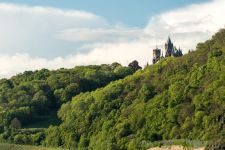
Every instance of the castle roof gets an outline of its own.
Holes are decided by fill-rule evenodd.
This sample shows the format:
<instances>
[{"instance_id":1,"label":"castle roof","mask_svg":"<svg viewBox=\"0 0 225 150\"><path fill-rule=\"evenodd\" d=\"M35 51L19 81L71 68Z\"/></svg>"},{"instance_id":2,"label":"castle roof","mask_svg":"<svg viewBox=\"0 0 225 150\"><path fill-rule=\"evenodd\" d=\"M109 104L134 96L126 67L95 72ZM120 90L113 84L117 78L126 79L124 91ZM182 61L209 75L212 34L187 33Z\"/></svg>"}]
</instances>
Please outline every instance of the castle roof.
<instances>
[{"instance_id":1,"label":"castle roof","mask_svg":"<svg viewBox=\"0 0 225 150\"><path fill-rule=\"evenodd\" d=\"M173 44L172 43L169 35L168 37L167 44L169 45Z\"/></svg>"}]
</instances>

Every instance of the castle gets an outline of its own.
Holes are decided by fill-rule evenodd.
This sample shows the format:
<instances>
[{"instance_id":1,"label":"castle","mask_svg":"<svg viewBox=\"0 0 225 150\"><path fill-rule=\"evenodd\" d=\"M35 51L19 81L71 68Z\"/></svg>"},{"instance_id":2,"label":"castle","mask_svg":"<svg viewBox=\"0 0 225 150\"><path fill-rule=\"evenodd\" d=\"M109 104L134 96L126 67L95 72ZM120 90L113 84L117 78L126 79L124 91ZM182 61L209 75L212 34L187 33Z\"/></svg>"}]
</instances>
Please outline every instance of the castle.
<instances>
[{"instance_id":1,"label":"castle","mask_svg":"<svg viewBox=\"0 0 225 150\"><path fill-rule=\"evenodd\" d=\"M153 58L152 62L153 64L157 63L160 59L164 59L163 58L172 56L174 57L178 57L183 55L182 50L180 48L178 49L175 47L171 41L170 37L168 37L168 39L166 43L165 44L165 56L162 55L164 54L160 51L162 50L156 47L156 49L153 49Z\"/></svg>"}]
</instances>

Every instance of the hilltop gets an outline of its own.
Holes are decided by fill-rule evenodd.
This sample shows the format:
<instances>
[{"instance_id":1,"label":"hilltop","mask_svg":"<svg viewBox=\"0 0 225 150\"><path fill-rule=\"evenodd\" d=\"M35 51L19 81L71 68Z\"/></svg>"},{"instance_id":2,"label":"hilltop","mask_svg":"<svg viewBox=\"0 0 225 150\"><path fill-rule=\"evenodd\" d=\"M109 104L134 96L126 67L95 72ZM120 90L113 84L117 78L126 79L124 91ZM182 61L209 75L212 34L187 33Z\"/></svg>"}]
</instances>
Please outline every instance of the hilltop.
<instances>
[{"instance_id":1,"label":"hilltop","mask_svg":"<svg viewBox=\"0 0 225 150\"><path fill-rule=\"evenodd\" d=\"M225 29L222 29L209 40L203 43L198 44L196 50L181 57L168 57L160 60L156 63L136 72L128 67L123 67L117 64L97 66L79 67L74 70L67 70L63 69L55 72L50 72L46 70L42 70L34 73L28 72L14 77L8 80L1 80L1 98L0 121L3 127L1 132L1 136L3 140L21 144L40 144L55 147L63 147L71 149L119 149L123 150L130 149L147 149L152 142L180 139L207 141L225 139L224 115L225 109ZM47 129L19 129L18 121L12 125L12 119L18 118L22 124L27 124L31 123L27 119L31 114L36 117L50 114L52 109L59 110L57 114L58 123L54 124L50 123L51 126ZM6 121L4 116L9 116ZM25 115L24 121L22 120Z\"/></svg>"},{"instance_id":2,"label":"hilltop","mask_svg":"<svg viewBox=\"0 0 225 150\"><path fill-rule=\"evenodd\" d=\"M48 129L46 140L47 145L56 146L62 145L68 148L72 148L76 147L80 148L101 149L146 149L149 142L173 139L186 139L208 141L216 139L225 139L224 117L225 105L225 29L222 29L209 40L203 43L198 44L196 51L192 52L181 57L169 57L162 60L157 63L137 72L133 75L129 76L124 79L112 82L105 87L92 92L82 93L72 99L72 101L63 104L58 114L63 123L59 126L52 126Z\"/></svg>"}]
</instances>

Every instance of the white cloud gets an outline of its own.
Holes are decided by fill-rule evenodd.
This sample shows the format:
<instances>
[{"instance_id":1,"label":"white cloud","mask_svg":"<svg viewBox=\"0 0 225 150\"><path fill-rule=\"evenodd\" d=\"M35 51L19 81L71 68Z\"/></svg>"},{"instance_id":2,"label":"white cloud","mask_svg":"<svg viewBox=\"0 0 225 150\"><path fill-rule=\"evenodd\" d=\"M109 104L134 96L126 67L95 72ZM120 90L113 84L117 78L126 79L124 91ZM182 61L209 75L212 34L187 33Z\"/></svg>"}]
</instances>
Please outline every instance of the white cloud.
<instances>
[{"instance_id":1,"label":"white cloud","mask_svg":"<svg viewBox=\"0 0 225 150\"><path fill-rule=\"evenodd\" d=\"M119 62L123 64L123 65L127 65L130 62L136 59L141 60L145 60L149 59L149 56L151 56L151 51L146 51L147 48L148 50L148 45L144 44L140 42L131 42L133 43L128 43L124 44L124 43L113 45L115 44L105 44L98 47L100 48L93 48L89 53L85 54L70 55L66 57L57 57L53 59L49 59L37 57L33 57L27 54L2 55L0 55L0 77L6 77L6 78L26 70L36 70L44 68L53 69L65 67L66 68L70 68L75 66L76 65L83 65L112 63L113 62ZM123 50L128 48L129 47L133 49L129 52L125 50L124 52Z\"/></svg>"},{"instance_id":2,"label":"white cloud","mask_svg":"<svg viewBox=\"0 0 225 150\"><path fill-rule=\"evenodd\" d=\"M140 37L147 36L142 29L132 28L126 28L116 27L114 28L97 28L93 29L87 28L83 28L67 29L59 33L59 38L64 40L78 42L115 42L119 41L119 42L123 41L127 41L139 39Z\"/></svg>"},{"instance_id":3,"label":"white cloud","mask_svg":"<svg viewBox=\"0 0 225 150\"><path fill-rule=\"evenodd\" d=\"M6 19L8 23L0 26L0 49L2 44L10 44L30 49L34 48L35 43L33 40L41 41L46 40L43 44L45 48L61 47L66 46L79 43L76 48L86 52L77 52L68 56L54 58L50 59L32 56L27 54L0 54L0 77L8 77L22 71L39 69L44 68L54 69L64 67L72 67L76 65L85 65L92 64L111 63L116 61L126 65L134 59L138 60L142 66L148 62L151 62L152 54L151 50L157 44L161 49L169 34L176 45L182 47L186 52L190 49L194 49L197 43L205 40L211 37L219 28L223 28L225 23L225 12L224 8L225 4L225 0L212 0L205 3L197 4L163 13L152 17L144 29L120 27L114 25L110 25L102 18L90 13L77 11L69 11L52 8L37 7L19 6L9 4L10 8L2 11L0 3L0 19ZM50 55L55 53L54 49L48 52ZM11 36L5 39L4 36L8 36L4 30ZM36 42L38 48L41 42ZM21 18L15 18L19 16L24 16ZM7 28L8 25L14 29ZM35 31L34 36L31 33ZM13 39L13 43L9 39ZM16 41L17 37L20 40ZM15 36L13 32L17 33ZM20 10L15 10L15 8ZM18 31L20 29L23 31Z\"/></svg>"},{"instance_id":4,"label":"white cloud","mask_svg":"<svg viewBox=\"0 0 225 150\"><path fill-rule=\"evenodd\" d=\"M70 17L74 17L75 19L90 20L95 20L101 18L91 13L82 11L72 10L65 10L49 7L44 7L38 6L34 7L30 7L26 5L18 5L6 3L2 3L1 2L0 7L1 12L14 13L20 13L20 15L25 15L22 13L28 13L32 15L36 14L37 15L50 15L55 16Z\"/></svg>"},{"instance_id":5,"label":"white cloud","mask_svg":"<svg viewBox=\"0 0 225 150\"><path fill-rule=\"evenodd\" d=\"M182 8L161 14L162 15L155 16L150 19L149 23L145 29L146 33L147 33L153 36L160 37L164 37L168 35L172 36L175 41L186 50L195 48L196 44L199 42L209 39L215 32L224 27L225 23L224 16L225 18L225 10L224 8L225 4L225 0L212 0L209 2L200 4L196 4L188 6L189 7Z\"/></svg>"},{"instance_id":6,"label":"white cloud","mask_svg":"<svg viewBox=\"0 0 225 150\"><path fill-rule=\"evenodd\" d=\"M23 5L17 5L5 3L0 3L0 53L8 53L12 54L16 52L19 53L28 53L34 55L45 56L50 57L50 55L54 56L68 54L68 53L76 51L77 44L67 42L57 39L58 32L62 31L68 28L94 28L99 27L108 26L106 21L102 18L94 14L87 12L75 10L64 10L55 8L45 7L34 7ZM54 50L54 53L50 52Z\"/></svg>"}]
</instances>

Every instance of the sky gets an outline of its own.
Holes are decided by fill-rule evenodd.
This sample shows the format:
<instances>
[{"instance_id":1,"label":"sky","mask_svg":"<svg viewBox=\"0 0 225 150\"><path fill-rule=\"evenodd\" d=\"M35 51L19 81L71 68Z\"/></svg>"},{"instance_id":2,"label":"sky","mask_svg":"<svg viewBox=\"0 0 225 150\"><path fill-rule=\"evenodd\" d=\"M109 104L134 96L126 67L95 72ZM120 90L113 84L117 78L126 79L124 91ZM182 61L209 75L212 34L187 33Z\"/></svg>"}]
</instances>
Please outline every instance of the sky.
<instances>
[{"instance_id":1,"label":"sky","mask_svg":"<svg viewBox=\"0 0 225 150\"><path fill-rule=\"evenodd\" d=\"M147 62L151 64L152 54L152 49L157 46L162 49L169 35L177 47L182 47L184 54L190 49L195 49L197 43L202 42L208 39L216 32L225 25L225 11L223 7L225 4L225 0L138 0L98 0L87 2L80 0L0 0L0 78L7 78L17 74L26 70L33 70L45 68L49 69L70 68L79 65L101 64L117 62L125 65L134 60L138 60L141 66L144 66Z\"/></svg>"},{"instance_id":2,"label":"sky","mask_svg":"<svg viewBox=\"0 0 225 150\"><path fill-rule=\"evenodd\" d=\"M16 4L25 4L31 6L35 6L54 7L63 9L67 9L80 10L90 12L99 15L104 18L109 22L114 24L119 23L125 24L126 26L133 27L144 27L148 22L149 17L156 14L169 10L184 6L191 4L196 3L206 2L208 0L140 0L93 0L88 2L83 0L1 0L1 2L8 2Z\"/></svg>"}]
</instances>

